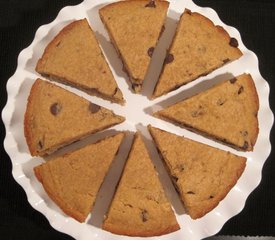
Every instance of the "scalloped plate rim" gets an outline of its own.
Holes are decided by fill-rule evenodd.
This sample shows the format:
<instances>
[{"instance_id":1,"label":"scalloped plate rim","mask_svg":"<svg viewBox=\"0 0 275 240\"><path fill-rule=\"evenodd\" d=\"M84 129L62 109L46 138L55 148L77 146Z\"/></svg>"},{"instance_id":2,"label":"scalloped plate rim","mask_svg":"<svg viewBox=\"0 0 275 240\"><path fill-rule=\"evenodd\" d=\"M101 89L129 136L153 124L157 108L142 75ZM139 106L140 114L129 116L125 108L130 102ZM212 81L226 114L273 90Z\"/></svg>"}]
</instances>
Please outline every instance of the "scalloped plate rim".
<instances>
[{"instance_id":1,"label":"scalloped plate rim","mask_svg":"<svg viewBox=\"0 0 275 240\"><path fill-rule=\"evenodd\" d=\"M64 231L58 221L54 222L55 212L51 209L45 209L44 204L38 204L34 200L37 196L31 187L28 180L25 176L17 160L18 152L14 151L14 145L16 142L10 130L10 123L14 108L13 101L15 98L21 84L18 80L16 83L16 75L20 72L20 68L17 68L14 74L10 78L7 83L6 89L8 94L6 105L2 112L2 117L6 131L6 136L4 140L4 147L11 159L13 167L12 173L15 180L20 184L27 194L28 200L32 207L45 215L52 227L59 231L66 233L78 239L84 239L84 234L76 232L74 229L68 229L71 231ZM266 104L264 109L268 116L266 124L266 129L269 129L266 150L262 156L264 160L257 162L259 166L258 167L261 172L263 166L271 151L271 144L269 138L272 125L274 121L274 117L269 105L268 98L270 91L269 85L261 75L259 70L258 59L255 53L247 49L243 44L242 39L241 41L242 47L253 57L256 63L257 67L255 71L264 84L265 89L263 90L267 97L264 99ZM86 0L79 4L74 6L66 6L60 10L57 16L53 21L38 28L30 45L21 51L18 57L18 67L26 58L29 50L41 37L41 33L44 29L48 29L60 20L62 20L62 14L69 9L80 8L84 8L91 0ZM241 40L241 36L239 32L236 28L229 26L222 22L214 9L208 7L204 8L198 6L190 0L186 0L187 4L202 12L212 15L214 14L217 19L214 19L231 32L234 32ZM225 222L242 210L245 205L245 200L236 211L237 212L225 219L224 223L216 226L215 230L209 233L202 232L196 237L203 238L213 235L220 230ZM253 184L245 195L245 199L246 199L259 184L262 176L260 172ZM94 6L99 3L103 4L102 1L97 0L93 2ZM170 1L171 5L176 4L176 0ZM167 237L168 235L155 238L160 239ZM84 232L89 232L88 229L83 228ZM70 221L64 221L70 225ZM103 3L111 2L107 0ZM110 237L114 235L106 235ZM128 238L119 236L121 238Z\"/></svg>"}]
</instances>

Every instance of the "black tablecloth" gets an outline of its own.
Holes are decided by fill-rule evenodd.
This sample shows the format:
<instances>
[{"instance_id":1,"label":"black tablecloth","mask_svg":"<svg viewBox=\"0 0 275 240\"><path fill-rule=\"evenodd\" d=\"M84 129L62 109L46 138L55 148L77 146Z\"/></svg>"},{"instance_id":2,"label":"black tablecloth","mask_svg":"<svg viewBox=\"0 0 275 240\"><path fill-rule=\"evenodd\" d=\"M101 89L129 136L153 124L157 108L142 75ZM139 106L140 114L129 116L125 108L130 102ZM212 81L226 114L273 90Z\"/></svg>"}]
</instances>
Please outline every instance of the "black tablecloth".
<instances>
[{"instance_id":1,"label":"black tablecloth","mask_svg":"<svg viewBox=\"0 0 275 240\"><path fill-rule=\"evenodd\" d=\"M274 96L275 84L273 78L275 78L275 0L196 0L195 3L202 6L206 6L214 8L218 13L220 17L226 24L234 26L240 31L244 44L250 49L256 53L259 59L260 69L262 76L269 82L271 89L270 103L273 110L275 109L275 100ZM55 19L57 14L61 8L67 5L74 5L83 1L79 0L10 0L6 1L0 0L0 81L1 91L0 98L1 110L6 102L6 83L9 78L14 72L17 66L17 58L20 51L29 45L32 41L37 28L41 25L48 23ZM24 191L14 180L11 173L12 166L9 158L3 148L3 141L5 134L5 129L1 121L1 145L0 168L0 239L67 239L72 238L53 229L44 216L32 208L28 203ZM248 197L245 207L241 213L234 217L226 223L218 235L232 235L275 236L275 167L274 150L264 165L262 181L258 188ZM274 143L273 130L271 136L271 142Z\"/></svg>"}]
</instances>

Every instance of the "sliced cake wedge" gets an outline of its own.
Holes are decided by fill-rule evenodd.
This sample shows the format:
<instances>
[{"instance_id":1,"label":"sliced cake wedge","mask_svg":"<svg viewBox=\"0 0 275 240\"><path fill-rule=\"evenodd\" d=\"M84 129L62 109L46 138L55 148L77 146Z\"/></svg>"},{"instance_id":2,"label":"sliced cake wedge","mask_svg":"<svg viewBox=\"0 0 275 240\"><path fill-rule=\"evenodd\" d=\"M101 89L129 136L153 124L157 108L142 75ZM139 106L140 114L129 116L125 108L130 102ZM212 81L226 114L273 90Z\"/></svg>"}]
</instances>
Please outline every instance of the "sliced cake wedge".
<instances>
[{"instance_id":1,"label":"sliced cake wedge","mask_svg":"<svg viewBox=\"0 0 275 240\"><path fill-rule=\"evenodd\" d=\"M176 89L183 85L209 73L227 63L240 58L242 54L238 47L238 42L235 38L231 38L227 32L220 26L215 26L211 20L200 14L186 9L179 21L175 36L165 59L162 72L153 94L153 98L156 98Z\"/></svg>"},{"instance_id":2,"label":"sliced cake wedge","mask_svg":"<svg viewBox=\"0 0 275 240\"><path fill-rule=\"evenodd\" d=\"M194 96L179 102L167 108L155 113L154 116L164 119L188 128L209 137L242 151L252 151L257 139L259 130L258 127L258 118L259 102L257 93L254 82L250 74L243 74L237 77L219 84L209 89Z\"/></svg>"},{"instance_id":3,"label":"sliced cake wedge","mask_svg":"<svg viewBox=\"0 0 275 240\"><path fill-rule=\"evenodd\" d=\"M99 10L100 16L109 34L111 40L123 62L125 70L129 76L134 92L140 92L144 80L150 63L152 55L162 32L164 29L164 25L169 4L167 1L137 0L131 1L121 1L109 4Z\"/></svg>"},{"instance_id":4,"label":"sliced cake wedge","mask_svg":"<svg viewBox=\"0 0 275 240\"><path fill-rule=\"evenodd\" d=\"M122 104L124 101L122 94L115 80L103 54L93 31L85 18L71 23L61 30L55 38L49 43L44 52L36 67L36 71L49 79L54 80L71 85L82 90L92 95L97 95L110 101Z\"/></svg>"},{"instance_id":5,"label":"sliced cake wedge","mask_svg":"<svg viewBox=\"0 0 275 240\"><path fill-rule=\"evenodd\" d=\"M79 140L91 134L102 130L123 122L124 118L113 113L112 111L92 103L87 100L56 85L38 78L33 85L28 99L27 108L25 113L24 126L24 130L27 143L32 156L42 156L51 153L60 148L71 143Z\"/></svg>"},{"instance_id":6,"label":"sliced cake wedge","mask_svg":"<svg viewBox=\"0 0 275 240\"><path fill-rule=\"evenodd\" d=\"M177 222L173 211L170 204L165 195L161 184L153 165L144 143L140 135L136 134L133 144L120 181L117 190L113 199L105 220L103 224L103 229L116 234L132 236L146 237L160 235L172 232L178 230L179 226Z\"/></svg>"},{"instance_id":7,"label":"sliced cake wedge","mask_svg":"<svg viewBox=\"0 0 275 240\"><path fill-rule=\"evenodd\" d=\"M51 199L68 215L83 223L91 211L95 201L97 194L102 183L119 148L124 137L124 133L120 133L118 134L104 139L96 143L84 147L51 160L34 168L34 171L37 178L42 184L45 190Z\"/></svg>"},{"instance_id":8,"label":"sliced cake wedge","mask_svg":"<svg viewBox=\"0 0 275 240\"><path fill-rule=\"evenodd\" d=\"M149 130L162 157L170 174L172 180L189 215L194 219L201 218L217 206L234 186L245 169L246 163L246 158L234 155L228 152L214 148L174 134L149 126Z\"/></svg>"}]
</instances>

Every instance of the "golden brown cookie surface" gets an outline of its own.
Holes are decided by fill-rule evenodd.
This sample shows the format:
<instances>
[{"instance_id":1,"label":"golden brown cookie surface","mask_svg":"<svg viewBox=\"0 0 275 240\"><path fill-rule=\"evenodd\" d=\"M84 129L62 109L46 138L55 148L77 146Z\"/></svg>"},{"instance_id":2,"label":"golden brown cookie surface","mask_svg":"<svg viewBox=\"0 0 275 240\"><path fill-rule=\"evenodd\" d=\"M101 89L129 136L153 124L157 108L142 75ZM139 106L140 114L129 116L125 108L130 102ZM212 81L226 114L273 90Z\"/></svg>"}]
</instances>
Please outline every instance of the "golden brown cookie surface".
<instances>
[{"instance_id":1,"label":"golden brown cookie surface","mask_svg":"<svg viewBox=\"0 0 275 240\"><path fill-rule=\"evenodd\" d=\"M36 71L44 76L49 77L50 79L74 86L92 95L97 95L106 99L122 104L124 101L122 93L118 87L110 69L100 48L97 40L93 31L85 18L71 23L61 30L57 36L49 43L44 52L36 67Z\"/></svg>"},{"instance_id":2,"label":"golden brown cookie surface","mask_svg":"<svg viewBox=\"0 0 275 240\"><path fill-rule=\"evenodd\" d=\"M124 117L119 116L114 114L112 111L92 103L87 100L72 93L62 88L44 80L38 79L33 85L29 97L25 116L24 125L25 135L31 155L36 156L42 156L89 135L89 134L94 133L120 123L124 121Z\"/></svg>"},{"instance_id":3,"label":"golden brown cookie surface","mask_svg":"<svg viewBox=\"0 0 275 240\"><path fill-rule=\"evenodd\" d=\"M175 231L180 229L170 204L165 195L162 187L143 141L140 135L136 134L127 162L119 184L105 221L102 228L116 234L120 234L132 236L151 236L160 235Z\"/></svg>"},{"instance_id":4,"label":"golden brown cookie surface","mask_svg":"<svg viewBox=\"0 0 275 240\"><path fill-rule=\"evenodd\" d=\"M153 98L156 98L176 89L183 85L196 79L201 76L206 75L216 69L229 62L240 58L242 54L238 47L238 43L236 39L230 37L228 33L220 26L215 26L211 20L198 13L185 10L181 17L173 40L164 63L163 69L153 94Z\"/></svg>"},{"instance_id":5,"label":"golden brown cookie surface","mask_svg":"<svg viewBox=\"0 0 275 240\"><path fill-rule=\"evenodd\" d=\"M141 88L149 66L154 49L162 32L169 3L165 1L132 0L134 1L122 1L107 5L99 10L99 14L109 34L111 40L123 61L124 67L129 76L132 83L132 87L135 92L139 92Z\"/></svg>"},{"instance_id":6,"label":"golden brown cookie surface","mask_svg":"<svg viewBox=\"0 0 275 240\"><path fill-rule=\"evenodd\" d=\"M37 179L42 183L45 190L53 201L67 214L80 222L84 222L93 207L97 194L105 176L119 148L124 136L124 133L120 133L114 136L106 138L98 142L66 154L51 160L41 165L34 168Z\"/></svg>"},{"instance_id":7,"label":"golden brown cookie surface","mask_svg":"<svg viewBox=\"0 0 275 240\"><path fill-rule=\"evenodd\" d=\"M161 154L175 186L178 191L182 201L189 215L194 219L202 217L217 206L221 200L225 197L238 180L245 168L246 162L246 158L237 156L233 154L191 140L153 127L149 125L149 130L155 142L158 149Z\"/></svg>"},{"instance_id":8,"label":"golden brown cookie surface","mask_svg":"<svg viewBox=\"0 0 275 240\"><path fill-rule=\"evenodd\" d=\"M258 128L258 120L257 116L259 108L259 102L255 86L252 77L248 74L243 74L233 79L226 81L211 88L194 96L179 102L154 114L155 116L172 122L191 129L209 137L243 151L252 151L257 139L259 129Z\"/></svg>"}]
</instances>

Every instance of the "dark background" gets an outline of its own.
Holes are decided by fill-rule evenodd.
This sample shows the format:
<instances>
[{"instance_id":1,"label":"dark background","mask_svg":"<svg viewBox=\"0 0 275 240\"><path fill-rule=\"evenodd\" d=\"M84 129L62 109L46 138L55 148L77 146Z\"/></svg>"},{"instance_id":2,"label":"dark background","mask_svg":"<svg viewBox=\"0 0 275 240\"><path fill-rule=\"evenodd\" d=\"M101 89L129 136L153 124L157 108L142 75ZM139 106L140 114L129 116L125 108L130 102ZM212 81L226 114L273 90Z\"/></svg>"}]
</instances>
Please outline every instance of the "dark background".
<instances>
[{"instance_id":1,"label":"dark background","mask_svg":"<svg viewBox=\"0 0 275 240\"><path fill-rule=\"evenodd\" d=\"M32 41L37 28L42 25L50 22L54 20L60 9L67 5L81 4L82 0L0 0L0 98L1 110L6 102L6 82L13 74L17 66L17 58L20 51L28 46ZM263 77L269 82L271 89L270 103L273 110L275 109L275 101L274 96L275 85L274 81L275 73L275 0L195 0L195 3L201 6L206 6L214 8L218 13L222 21L229 25L236 27L241 33L244 44L251 50L255 52L259 59L260 71ZM9 239L50 239L67 240L72 238L53 229L43 215L36 211L29 205L23 190L13 179L11 172L12 169L10 160L3 148L3 141L5 134L5 129L1 121L0 180L0 238L4 240ZM264 165L262 181L258 188L248 197L245 207L242 212L228 221L217 235L230 235L275 236L275 165L274 158L275 154L273 150L270 156ZM271 142L274 144L273 130L271 136Z\"/></svg>"}]
</instances>

